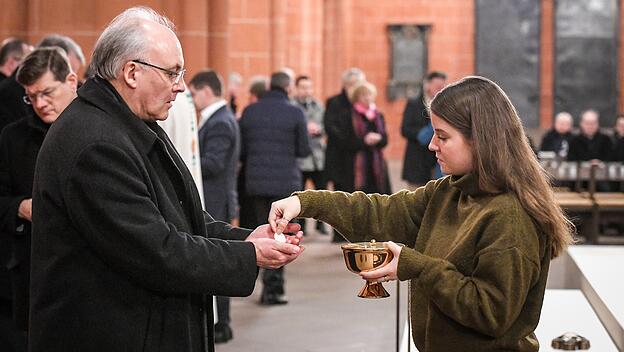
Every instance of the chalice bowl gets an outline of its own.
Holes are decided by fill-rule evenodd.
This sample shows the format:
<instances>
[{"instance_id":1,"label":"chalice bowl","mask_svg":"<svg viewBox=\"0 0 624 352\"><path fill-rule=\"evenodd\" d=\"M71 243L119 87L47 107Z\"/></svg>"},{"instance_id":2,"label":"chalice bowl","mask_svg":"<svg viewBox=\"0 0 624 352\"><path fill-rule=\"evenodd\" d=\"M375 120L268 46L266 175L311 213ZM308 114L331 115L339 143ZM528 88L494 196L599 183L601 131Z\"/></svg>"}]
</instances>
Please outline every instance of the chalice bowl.
<instances>
[{"instance_id":1,"label":"chalice bowl","mask_svg":"<svg viewBox=\"0 0 624 352\"><path fill-rule=\"evenodd\" d=\"M393 258L393 253L382 244L373 240L369 242L350 243L341 246L343 252L345 263L349 271L357 274L368 271L380 268L388 264ZM380 282L366 280L367 282L358 294L358 297L365 298L384 298L390 296Z\"/></svg>"}]
</instances>

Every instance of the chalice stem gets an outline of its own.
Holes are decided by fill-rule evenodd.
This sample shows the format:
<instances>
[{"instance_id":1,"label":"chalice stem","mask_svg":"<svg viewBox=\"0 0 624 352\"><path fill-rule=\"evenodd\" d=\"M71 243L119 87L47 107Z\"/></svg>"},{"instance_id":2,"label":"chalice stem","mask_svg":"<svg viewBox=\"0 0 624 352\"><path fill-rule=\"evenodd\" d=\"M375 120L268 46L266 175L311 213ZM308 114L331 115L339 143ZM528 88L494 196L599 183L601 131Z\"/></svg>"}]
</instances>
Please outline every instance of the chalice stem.
<instances>
[{"instance_id":1,"label":"chalice stem","mask_svg":"<svg viewBox=\"0 0 624 352\"><path fill-rule=\"evenodd\" d=\"M372 298L370 299L379 298L384 298L390 296L383 286L381 282L378 282L366 280L366 285L359 291L358 297L365 298Z\"/></svg>"}]
</instances>

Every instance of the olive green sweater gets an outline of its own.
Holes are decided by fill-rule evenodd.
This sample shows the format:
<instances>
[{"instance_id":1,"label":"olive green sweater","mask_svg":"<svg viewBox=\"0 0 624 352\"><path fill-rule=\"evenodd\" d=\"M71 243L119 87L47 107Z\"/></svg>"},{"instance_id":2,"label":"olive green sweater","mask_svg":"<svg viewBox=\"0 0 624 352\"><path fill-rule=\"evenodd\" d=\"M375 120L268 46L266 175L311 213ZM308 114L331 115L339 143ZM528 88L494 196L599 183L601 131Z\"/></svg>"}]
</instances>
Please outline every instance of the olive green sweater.
<instances>
[{"instance_id":1,"label":"olive green sweater","mask_svg":"<svg viewBox=\"0 0 624 352\"><path fill-rule=\"evenodd\" d=\"M332 225L350 241L394 241L404 244L398 263L398 276L400 280L411 280L411 320L415 345L422 352L489 351L538 351L539 347L534 331L539 321L550 260L550 239L540 232L513 194L490 195L479 191L475 177L469 174L464 176L450 176L431 182L413 192L403 191L390 195L320 191L297 192L303 208L300 216L317 218Z\"/></svg>"}]
</instances>

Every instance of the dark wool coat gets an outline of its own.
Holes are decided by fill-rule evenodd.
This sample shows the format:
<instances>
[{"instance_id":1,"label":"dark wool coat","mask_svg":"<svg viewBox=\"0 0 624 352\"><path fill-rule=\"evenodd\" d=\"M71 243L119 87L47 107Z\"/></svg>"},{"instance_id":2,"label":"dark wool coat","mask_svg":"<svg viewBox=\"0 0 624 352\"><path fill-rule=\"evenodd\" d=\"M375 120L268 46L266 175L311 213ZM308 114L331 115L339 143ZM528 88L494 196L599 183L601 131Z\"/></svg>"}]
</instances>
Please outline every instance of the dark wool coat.
<instances>
[{"instance_id":1,"label":"dark wool coat","mask_svg":"<svg viewBox=\"0 0 624 352\"><path fill-rule=\"evenodd\" d=\"M570 141L570 147L567 158L570 161L586 161L594 159L605 161L609 161L612 155L612 141L607 135L597 132L592 139L587 138L585 135L581 134L574 136Z\"/></svg>"},{"instance_id":2,"label":"dark wool coat","mask_svg":"<svg viewBox=\"0 0 624 352\"><path fill-rule=\"evenodd\" d=\"M346 164L349 157L345 152L340 142L345 138L345 130L350 124L352 127L351 113L352 105L348 98L345 90L343 89L340 94L328 98L324 117L324 127L327 134L327 143L325 165L325 175L329 181L333 181L338 188L346 188L341 183L345 178L344 174L352 169L352 165Z\"/></svg>"},{"instance_id":3,"label":"dark wool coat","mask_svg":"<svg viewBox=\"0 0 624 352\"><path fill-rule=\"evenodd\" d=\"M301 189L301 172L298 167L297 158L309 156L310 152L308 137L307 126L303 111L297 106L290 102L285 92L277 90L270 90L259 101L249 106L245 109L239 122L241 131L242 145L242 152L241 159L245 166L245 190L247 195L263 197L284 197L293 192Z\"/></svg>"},{"instance_id":4,"label":"dark wool coat","mask_svg":"<svg viewBox=\"0 0 624 352\"><path fill-rule=\"evenodd\" d=\"M28 113L33 112L32 108L24 103L23 98L25 91L23 87L15 80L16 70L10 77L5 79L0 82L0 131L7 125L22 118Z\"/></svg>"},{"instance_id":5,"label":"dark wool coat","mask_svg":"<svg viewBox=\"0 0 624 352\"><path fill-rule=\"evenodd\" d=\"M20 203L24 200L32 197L32 189L36 159L49 126L34 114L29 114L24 118L10 124L3 129L0 135L0 235L3 239L2 245L7 244L7 249L10 249L9 256L5 264L11 274L13 290L14 310L17 325L23 330L28 330L28 306L30 259L31 223L17 216Z\"/></svg>"},{"instance_id":6,"label":"dark wool coat","mask_svg":"<svg viewBox=\"0 0 624 352\"><path fill-rule=\"evenodd\" d=\"M402 179L413 184L423 185L427 182L432 179L432 170L435 166L436 162L435 154L428 149L428 145L421 145L418 140L418 134L422 128L428 125L429 121L427 110L423 101L422 93L418 98L408 100L403 115L401 130L402 135L407 139L407 144L404 159L402 174Z\"/></svg>"},{"instance_id":7,"label":"dark wool coat","mask_svg":"<svg viewBox=\"0 0 624 352\"><path fill-rule=\"evenodd\" d=\"M238 241L224 241L215 238L244 238L249 232L215 220L201 209L200 199L191 176L163 130L154 122L144 122L134 115L109 82L96 78L86 82L78 92L78 97L62 114L50 129L40 151L36 167L33 194L33 213L30 330L30 351L213 351L213 316L211 295L244 296L251 294L258 273L253 243Z\"/></svg>"},{"instance_id":8,"label":"dark wool coat","mask_svg":"<svg viewBox=\"0 0 624 352\"><path fill-rule=\"evenodd\" d=\"M203 183L204 201L206 210L216 219L228 222L237 216L238 201L237 190L237 171L240 152L240 133L237 121L228 106L223 106L214 113L199 130L199 145Z\"/></svg>"}]
</instances>

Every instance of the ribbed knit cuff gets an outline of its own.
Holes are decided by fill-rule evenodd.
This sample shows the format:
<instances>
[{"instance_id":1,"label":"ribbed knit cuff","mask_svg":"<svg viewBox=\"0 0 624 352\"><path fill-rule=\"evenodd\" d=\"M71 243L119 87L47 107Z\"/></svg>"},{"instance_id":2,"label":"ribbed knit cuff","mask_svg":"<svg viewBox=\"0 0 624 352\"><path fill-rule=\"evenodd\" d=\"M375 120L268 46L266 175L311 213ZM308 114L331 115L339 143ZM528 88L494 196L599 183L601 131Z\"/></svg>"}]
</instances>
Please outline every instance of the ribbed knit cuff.
<instances>
[{"instance_id":1,"label":"ribbed knit cuff","mask_svg":"<svg viewBox=\"0 0 624 352\"><path fill-rule=\"evenodd\" d=\"M315 216L317 211L315 210L321 202L321 195L316 191L303 191L299 192L295 192L291 194L296 196L300 199L301 209L299 217L311 217Z\"/></svg>"},{"instance_id":2,"label":"ribbed knit cuff","mask_svg":"<svg viewBox=\"0 0 624 352\"><path fill-rule=\"evenodd\" d=\"M419 252L411 248L403 247L400 255L398 263L397 274L398 278L402 281L411 279L416 278L419 276L426 264L427 257Z\"/></svg>"}]
</instances>

